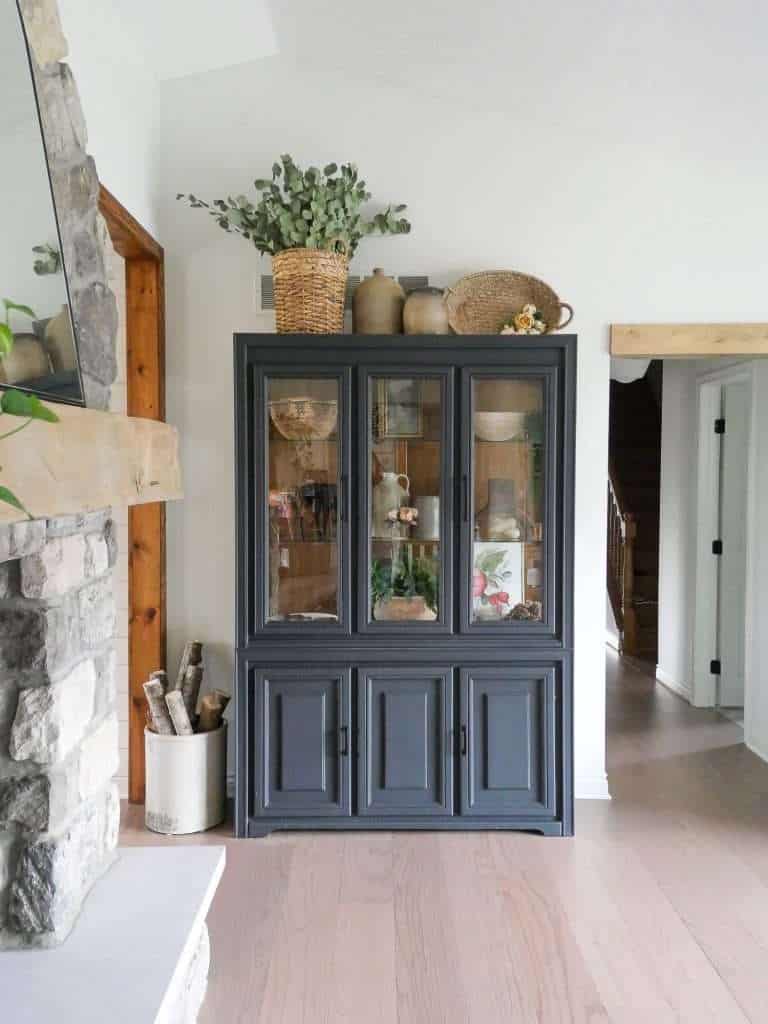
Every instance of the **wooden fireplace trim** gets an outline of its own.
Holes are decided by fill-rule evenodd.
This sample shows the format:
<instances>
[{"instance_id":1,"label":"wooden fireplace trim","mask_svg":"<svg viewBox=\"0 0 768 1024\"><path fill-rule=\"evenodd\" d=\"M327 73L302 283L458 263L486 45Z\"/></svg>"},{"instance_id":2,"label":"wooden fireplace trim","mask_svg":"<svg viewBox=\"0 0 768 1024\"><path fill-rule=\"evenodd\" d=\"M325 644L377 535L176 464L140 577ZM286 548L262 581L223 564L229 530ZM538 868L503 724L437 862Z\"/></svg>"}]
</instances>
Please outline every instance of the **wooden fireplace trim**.
<instances>
[{"instance_id":1,"label":"wooden fireplace trim","mask_svg":"<svg viewBox=\"0 0 768 1024\"><path fill-rule=\"evenodd\" d=\"M127 412L128 416L165 421L165 339L164 250L105 187L100 187L99 209L105 220L115 249L125 260L127 322ZM166 593L165 504L160 502L129 507L129 644L129 801L142 804L145 794L144 725L145 715L142 685L152 671L166 666Z\"/></svg>"}]
</instances>

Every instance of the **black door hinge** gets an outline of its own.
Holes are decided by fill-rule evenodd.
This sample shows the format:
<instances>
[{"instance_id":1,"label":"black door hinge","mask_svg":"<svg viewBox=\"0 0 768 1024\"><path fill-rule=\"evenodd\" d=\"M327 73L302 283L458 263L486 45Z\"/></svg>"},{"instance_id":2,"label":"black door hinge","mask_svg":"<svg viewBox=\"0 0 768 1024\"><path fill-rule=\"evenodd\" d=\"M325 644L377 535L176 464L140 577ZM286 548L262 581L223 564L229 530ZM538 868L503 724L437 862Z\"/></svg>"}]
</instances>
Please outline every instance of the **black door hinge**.
<instances>
[{"instance_id":1,"label":"black door hinge","mask_svg":"<svg viewBox=\"0 0 768 1024\"><path fill-rule=\"evenodd\" d=\"M712 553L715 555L723 555L723 544L722 540L718 539L712 542Z\"/></svg>"},{"instance_id":2,"label":"black door hinge","mask_svg":"<svg viewBox=\"0 0 768 1024\"><path fill-rule=\"evenodd\" d=\"M710 673L714 675L721 675L722 668L720 659L715 659L710 662Z\"/></svg>"},{"instance_id":3,"label":"black door hinge","mask_svg":"<svg viewBox=\"0 0 768 1024\"><path fill-rule=\"evenodd\" d=\"M724 434L725 432L726 422L724 418L717 418L714 422L714 430L716 434Z\"/></svg>"}]
</instances>

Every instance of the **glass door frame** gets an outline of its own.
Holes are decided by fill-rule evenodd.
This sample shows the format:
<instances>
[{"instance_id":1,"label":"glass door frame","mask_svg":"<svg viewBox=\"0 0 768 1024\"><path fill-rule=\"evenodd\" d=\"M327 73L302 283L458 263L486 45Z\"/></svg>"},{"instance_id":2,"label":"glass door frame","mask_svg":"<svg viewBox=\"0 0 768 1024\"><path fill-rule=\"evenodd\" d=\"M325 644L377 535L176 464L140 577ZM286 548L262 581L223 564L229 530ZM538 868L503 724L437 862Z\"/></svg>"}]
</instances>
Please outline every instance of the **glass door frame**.
<instances>
[{"instance_id":1,"label":"glass door frame","mask_svg":"<svg viewBox=\"0 0 768 1024\"><path fill-rule=\"evenodd\" d=\"M350 474L351 466L351 367L339 365L305 365L268 363L253 368L253 436L255 440L252 455L254 462L253 514L250 518L254 525L251 542L256 546L250 553L249 562L254 574L250 590L253 602L252 613L249 617L249 631L254 635L277 635L301 637L334 637L350 635L352 622ZM338 621L325 623L269 621L269 471L268 452L270 423L268 389L270 379L315 379L336 380L338 384L337 432L339 449L338 456L337 536L338 558Z\"/></svg>"},{"instance_id":2,"label":"glass door frame","mask_svg":"<svg viewBox=\"0 0 768 1024\"><path fill-rule=\"evenodd\" d=\"M563 440L561 420L561 391L560 372L557 366L528 364L511 365L508 361L505 365L463 365L461 372L461 466L459 528L459 626L461 634L501 638L556 638L561 631L562 613L559 599L564 557L561 548L563 538L561 509L563 478L561 460L558 456ZM544 421L543 467L544 486L543 545L544 563L542 617L541 621L487 622L473 622L472 580L473 571L475 504L474 426L474 380L536 380L542 382Z\"/></svg>"},{"instance_id":3,"label":"glass door frame","mask_svg":"<svg viewBox=\"0 0 768 1024\"><path fill-rule=\"evenodd\" d=\"M454 633L455 485L456 445L454 411L456 371L454 367L440 364L418 366L398 362L389 365L365 364L358 367L357 467L359 475L356 481L357 507L356 523L358 531L357 545L359 570L357 574L357 630L359 634L384 636L390 633L431 636ZM440 552L441 568L439 583L438 618L434 621L375 621L370 618L370 605L372 477L371 447L369 443L371 408L369 382L375 378L440 380L442 417L441 436Z\"/></svg>"}]
</instances>

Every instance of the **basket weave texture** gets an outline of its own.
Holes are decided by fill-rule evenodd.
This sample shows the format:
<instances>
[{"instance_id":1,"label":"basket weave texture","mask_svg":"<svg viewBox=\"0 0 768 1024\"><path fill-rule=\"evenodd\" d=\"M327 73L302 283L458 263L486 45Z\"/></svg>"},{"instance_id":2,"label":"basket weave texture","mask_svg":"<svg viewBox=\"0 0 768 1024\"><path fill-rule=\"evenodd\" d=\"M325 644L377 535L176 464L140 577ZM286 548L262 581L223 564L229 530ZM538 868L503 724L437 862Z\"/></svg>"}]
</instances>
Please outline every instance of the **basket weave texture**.
<instances>
[{"instance_id":1,"label":"basket weave texture","mask_svg":"<svg viewBox=\"0 0 768 1024\"><path fill-rule=\"evenodd\" d=\"M325 250L296 248L274 254L272 262L277 333L342 334L345 306L345 295L349 261L345 255Z\"/></svg>"},{"instance_id":2,"label":"basket weave texture","mask_svg":"<svg viewBox=\"0 0 768 1024\"><path fill-rule=\"evenodd\" d=\"M568 304L561 301L551 287L539 279L522 273L510 271L487 271L466 276L445 293L451 328L458 334L499 334L503 323L509 320L527 304L534 304L542 315L547 326L546 334L565 328L573 317L573 308ZM563 320L563 310L567 316Z\"/></svg>"}]
</instances>

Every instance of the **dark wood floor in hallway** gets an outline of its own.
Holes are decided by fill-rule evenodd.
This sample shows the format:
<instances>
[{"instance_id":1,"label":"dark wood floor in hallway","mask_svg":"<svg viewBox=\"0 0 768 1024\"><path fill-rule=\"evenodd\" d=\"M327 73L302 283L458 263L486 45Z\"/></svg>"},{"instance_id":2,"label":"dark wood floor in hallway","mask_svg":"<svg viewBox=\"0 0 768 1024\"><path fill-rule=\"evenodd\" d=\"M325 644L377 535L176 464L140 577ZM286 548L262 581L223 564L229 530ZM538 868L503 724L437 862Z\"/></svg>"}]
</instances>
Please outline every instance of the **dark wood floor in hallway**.
<instances>
[{"instance_id":1,"label":"dark wood floor in hallway","mask_svg":"<svg viewBox=\"0 0 768 1024\"><path fill-rule=\"evenodd\" d=\"M768 767L741 744L741 729L713 712L693 709L632 666L608 653L609 773L612 802L578 802L574 840L511 834L284 834L264 840L234 841L223 831L177 841L152 836L143 830L139 808L125 809L122 840L126 844L157 842L226 842L228 867L209 916L212 951L211 981L201 1019L204 1024L464 1024L592 1022L723 1024L768 1021Z\"/></svg>"}]
</instances>

